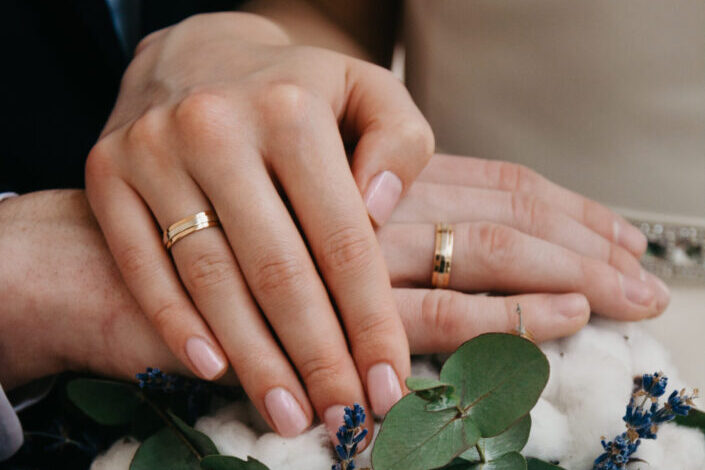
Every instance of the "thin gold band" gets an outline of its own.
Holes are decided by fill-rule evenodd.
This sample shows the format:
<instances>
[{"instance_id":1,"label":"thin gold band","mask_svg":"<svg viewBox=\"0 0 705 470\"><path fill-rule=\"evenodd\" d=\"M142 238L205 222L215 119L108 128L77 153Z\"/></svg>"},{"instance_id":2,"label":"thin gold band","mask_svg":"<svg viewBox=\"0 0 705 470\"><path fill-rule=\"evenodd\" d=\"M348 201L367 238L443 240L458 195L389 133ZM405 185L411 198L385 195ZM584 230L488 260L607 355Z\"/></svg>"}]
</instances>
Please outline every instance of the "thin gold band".
<instances>
[{"instance_id":1,"label":"thin gold band","mask_svg":"<svg viewBox=\"0 0 705 470\"><path fill-rule=\"evenodd\" d=\"M435 241L435 250L433 264L433 271L431 283L434 288L444 288L448 286L450 277L452 255L453 251L453 229L451 224L440 223L436 224Z\"/></svg>"},{"instance_id":2,"label":"thin gold band","mask_svg":"<svg viewBox=\"0 0 705 470\"><path fill-rule=\"evenodd\" d=\"M221 225L217 216L213 211L203 211L180 220L169 226L163 233L163 243L168 251L176 242L185 237L200 230L211 227L215 227Z\"/></svg>"}]
</instances>

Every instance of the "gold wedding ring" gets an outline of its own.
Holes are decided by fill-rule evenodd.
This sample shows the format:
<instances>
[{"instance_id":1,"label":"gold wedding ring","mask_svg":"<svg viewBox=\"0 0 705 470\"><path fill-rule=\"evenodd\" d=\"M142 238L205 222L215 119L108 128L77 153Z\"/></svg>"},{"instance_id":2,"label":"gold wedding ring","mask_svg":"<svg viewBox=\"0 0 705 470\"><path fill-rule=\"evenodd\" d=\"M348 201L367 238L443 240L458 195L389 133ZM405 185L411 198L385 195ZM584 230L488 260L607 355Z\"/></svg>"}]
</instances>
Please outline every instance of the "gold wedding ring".
<instances>
[{"instance_id":1,"label":"gold wedding ring","mask_svg":"<svg viewBox=\"0 0 705 470\"><path fill-rule=\"evenodd\" d=\"M433 270L431 283L434 288L444 288L448 286L450 277L451 265L451 261L453 250L453 230L452 225L443 223L436 224L435 241L435 250L433 264Z\"/></svg>"},{"instance_id":2,"label":"gold wedding ring","mask_svg":"<svg viewBox=\"0 0 705 470\"><path fill-rule=\"evenodd\" d=\"M213 211L203 211L180 220L169 226L163 233L163 243L168 251L176 242L185 237L200 230L211 227L215 227L221 225L217 216Z\"/></svg>"}]
</instances>

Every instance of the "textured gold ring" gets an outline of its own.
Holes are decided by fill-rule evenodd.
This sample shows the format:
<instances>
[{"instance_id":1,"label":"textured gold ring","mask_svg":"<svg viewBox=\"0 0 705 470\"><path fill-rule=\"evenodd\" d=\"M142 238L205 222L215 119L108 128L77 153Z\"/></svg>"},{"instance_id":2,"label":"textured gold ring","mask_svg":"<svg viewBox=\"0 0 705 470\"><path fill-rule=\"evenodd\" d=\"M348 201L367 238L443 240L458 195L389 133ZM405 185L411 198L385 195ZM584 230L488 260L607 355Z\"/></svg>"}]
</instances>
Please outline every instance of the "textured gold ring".
<instances>
[{"instance_id":1,"label":"textured gold ring","mask_svg":"<svg viewBox=\"0 0 705 470\"><path fill-rule=\"evenodd\" d=\"M219 226L220 224L218 217L213 211L203 211L180 220L169 226L163 233L163 243L168 251L174 244L181 239L193 233L206 228Z\"/></svg>"},{"instance_id":2,"label":"textured gold ring","mask_svg":"<svg viewBox=\"0 0 705 470\"><path fill-rule=\"evenodd\" d=\"M435 250L433 264L433 270L431 283L434 288L444 288L448 286L450 277L453 248L453 227L449 224L440 223L436 224L435 239Z\"/></svg>"}]
</instances>

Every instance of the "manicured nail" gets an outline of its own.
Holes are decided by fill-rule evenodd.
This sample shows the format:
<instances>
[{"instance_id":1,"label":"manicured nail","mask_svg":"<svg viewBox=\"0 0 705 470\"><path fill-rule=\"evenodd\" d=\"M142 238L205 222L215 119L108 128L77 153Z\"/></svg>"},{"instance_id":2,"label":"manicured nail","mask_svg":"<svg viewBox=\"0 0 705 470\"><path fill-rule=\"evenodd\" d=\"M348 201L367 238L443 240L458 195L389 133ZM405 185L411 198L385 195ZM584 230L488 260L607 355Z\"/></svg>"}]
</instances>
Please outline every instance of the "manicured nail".
<instances>
[{"instance_id":1,"label":"manicured nail","mask_svg":"<svg viewBox=\"0 0 705 470\"><path fill-rule=\"evenodd\" d=\"M647 238L637 227L625 221L614 221L613 226L613 234L615 242L634 253L642 253L646 250L647 244Z\"/></svg>"},{"instance_id":2,"label":"manicured nail","mask_svg":"<svg viewBox=\"0 0 705 470\"><path fill-rule=\"evenodd\" d=\"M274 424L277 432L284 437L295 437L305 430L308 426L308 420L299 403L288 391L281 387L277 387L270 390L266 395L264 400L267 411Z\"/></svg>"},{"instance_id":3,"label":"manicured nail","mask_svg":"<svg viewBox=\"0 0 705 470\"><path fill-rule=\"evenodd\" d=\"M659 311L664 311L669 304L671 296L670 291L668 287L661 279L654 275L643 270L645 279L651 283L656 286L657 304Z\"/></svg>"},{"instance_id":4,"label":"manicured nail","mask_svg":"<svg viewBox=\"0 0 705 470\"><path fill-rule=\"evenodd\" d=\"M345 406L341 405L333 405L328 408L324 413L323 419L327 430L333 442L336 442L336 434L338 430L343 424L343 418L344 414Z\"/></svg>"},{"instance_id":5,"label":"manicured nail","mask_svg":"<svg viewBox=\"0 0 705 470\"><path fill-rule=\"evenodd\" d=\"M364 195L364 200L369 214L377 225L383 225L390 217L400 197L402 190L402 182L395 174L390 171L383 171L374 177L371 181Z\"/></svg>"},{"instance_id":6,"label":"manicured nail","mask_svg":"<svg viewBox=\"0 0 705 470\"><path fill-rule=\"evenodd\" d=\"M379 363L374 365L368 370L367 381L368 392L373 412L379 416L384 416L389 410L402 396L401 390L398 378L393 368L388 363Z\"/></svg>"},{"instance_id":7,"label":"manicured nail","mask_svg":"<svg viewBox=\"0 0 705 470\"><path fill-rule=\"evenodd\" d=\"M198 337L190 337L186 343L186 353L191 362L196 368L202 377L209 380L213 379L223 372L227 365L223 358L202 338Z\"/></svg>"},{"instance_id":8,"label":"manicured nail","mask_svg":"<svg viewBox=\"0 0 705 470\"><path fill-rule=\"evenodd\" d=\"M586 315L589 311L589 305L585 297L579 294L565 294L552 297L553 309L562 315L569 318L574 318Z\"/></svg>"},{"instance_id":9,"label":"manicured nail","mask_svg":"<svg viewBox=\"0 0 705 470\"><path fill-rule=\"evenodd\" d=\"M649 306L654 299L655 295L654 291L646 283L620 274L620 277L623 291L627 299L636 304L644 306Z\"/></svg>"}]
</instances>

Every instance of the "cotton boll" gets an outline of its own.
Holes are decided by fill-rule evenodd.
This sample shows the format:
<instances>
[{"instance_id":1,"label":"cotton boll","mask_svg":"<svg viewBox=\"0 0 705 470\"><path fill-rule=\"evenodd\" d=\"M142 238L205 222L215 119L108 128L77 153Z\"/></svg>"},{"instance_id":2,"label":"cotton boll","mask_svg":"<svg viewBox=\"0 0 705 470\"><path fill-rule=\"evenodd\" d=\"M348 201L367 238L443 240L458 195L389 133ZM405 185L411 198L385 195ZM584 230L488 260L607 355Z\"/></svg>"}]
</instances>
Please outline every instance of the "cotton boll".
<instances>
[{"instance_id":1,"label":"cotton boll","mask_svg":"<svg viewBox=\"0 0 705 470\"><path fill-rule=\"evenodd\" d=\"M255 432L243 423L237 420L223 420L221 416L217 416L211 417L206 417L199 419L194 428L204 433L212 440L221 454L235 456L242 459L246 459L251 454L257 440Z\"/></svg>"},{"instance_id":2,"label":"cotton boll","mask_svg":"<svg viewBox=\"0 0 705 470\"><path fill-rule=\"evenodd\" d=\"M274 431L273 430L259 412L256 407L252 403L248 401L247 408L247 413L248 419L247 424L251 426L258 434L262 434Z\"/></svg>"},{"instance_id":3,"label":"cotton boll","mask_svg":"<svg viewBox=\"0 0 705 470\"><path fill-rule=\"evenodd\" d=\"M91 465L90 470L128 470L133 457L140 445L140 443L130 438L124 438L117 441L103 454L97 457Z\"/></svg>"},{"instance_id":4,"label":"cotton boll","mask_svg":"<svg viewBox=\"0 0 705 470\"><path fill-rule=\"evenodd\" d=\"M324 425L320 425L294 438L284 438L274 433L269 433L262 436L256 443L252 453L253 457L259 460L273 470L329 470L334 462L328 435Z\"/></svg>"},{"instance_id":5,"label":"cotton boll","mask_svg":"<svg viewBox=\"0 0 705 470\"><path fill-rule=\"evenodd\" d=\"M547 461L554 460L560 461L565 459L567 450L569 449L571 432L568 422L567 416L554 407L551 403L544 399L539 399L536 405L531 412L531 421L532 419L531 431L529 440L523 452L525 455L539 458Z\"/></svg>"},{"instance_id":6,"label":"cotton boll","mask_svg":"<svg viewBox=\"0 0 705 470\"><path fill-rule=\"evenodd\" d=\"M561 375L560 371L563 364L563 340L554 340L540 345L542 351L546 356L549 362L550 370L549 379L543 392L542 397L551 402L557 401L560 388L560 379Z\"/></svg>"}]
</instances>

